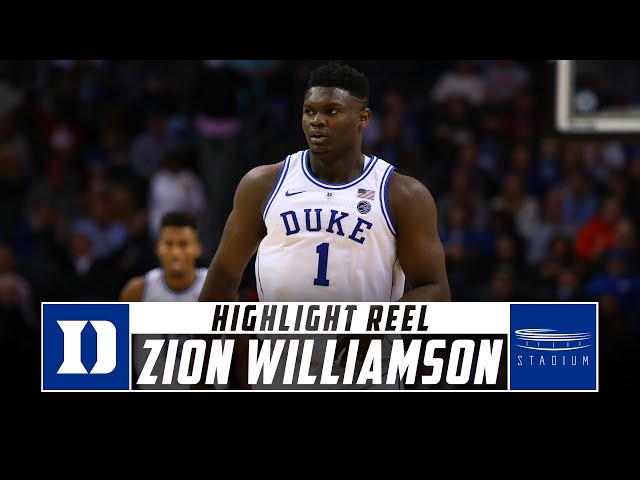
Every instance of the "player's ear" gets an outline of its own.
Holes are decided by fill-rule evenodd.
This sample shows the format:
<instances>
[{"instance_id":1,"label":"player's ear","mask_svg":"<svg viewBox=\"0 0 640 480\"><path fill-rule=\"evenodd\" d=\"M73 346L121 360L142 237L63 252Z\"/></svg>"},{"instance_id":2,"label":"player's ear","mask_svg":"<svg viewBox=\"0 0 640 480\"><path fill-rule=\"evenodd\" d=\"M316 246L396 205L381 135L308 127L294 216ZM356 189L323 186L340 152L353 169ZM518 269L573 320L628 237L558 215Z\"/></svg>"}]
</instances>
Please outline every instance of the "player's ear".
<instances>
[{"instance_id":1,"label":"player's ear","mask_svg":"<svg viewBox=\"0 0 640 480\"><path fill-rule=\"evenodd\" d=\"M360 129L363 129L368 123L370 119L371 115L371 110L368 108L364 108L364 109L360 111L359 116L360 125Z\"/></svg>"}]
</instances>

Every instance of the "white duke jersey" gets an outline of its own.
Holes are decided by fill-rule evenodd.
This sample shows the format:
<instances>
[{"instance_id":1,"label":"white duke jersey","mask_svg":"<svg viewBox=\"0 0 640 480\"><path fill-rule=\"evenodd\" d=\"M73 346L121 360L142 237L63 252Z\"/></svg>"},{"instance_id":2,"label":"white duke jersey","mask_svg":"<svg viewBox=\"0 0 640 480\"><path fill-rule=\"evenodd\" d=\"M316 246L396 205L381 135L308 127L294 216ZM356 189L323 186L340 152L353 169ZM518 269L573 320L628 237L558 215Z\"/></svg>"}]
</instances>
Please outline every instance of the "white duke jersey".
<instances>
[{"instance_id":1,"label":"white duke jersey","mask_svg":"<svg viewBox=\"0 0 640 480\"><path fill-rule=\"evenodd\" d=\"M190 335L168 334L151 334L143 335L139 334L133 336L132 350L133 354L133 363L135 371L134 382L137 380L151 350L143 346L147 339L155 339L166 340L159 357L156 361L151 375L157 376L156 384L150 385L138 384L135 388L156 390L165 389L188 389L189 385L180 385L177 380L177 369L184 341L191 337ZM144 288L141 301L148 302L197 302L207 274L207 268L198 268L196 272L196 279L190 287L182 291L175 291L169 288L165 281L162 268L155 268L145 274ZM179 341L173 375L170 384L163 384L165 362L168 345L170 339L175 339Z\"/></svg>"},{"instance_id":2,"label":"white duke jersey","mask_svg":"<svg viewBox=\"0 0 640 480\"><path fill-rule=\"evenodd\" d=\"M175 291L169 288L165 281L162 268L156 268L146 272L145 277L144 290L142 296L141 301L148 302L197 302L207 274L207 268L197 268L195 281L189 288L183 291Z\"/></svg>"},{"instance_id":3,"label":"white duke jersey","mask_svg":"<svg viewBox=\"0 0 640 480\"><path fill-rule=\"evenodd\" d=\"M265 206L263 216L267 232L258 249L255 263L258 294L261 301L347 302L396 301L403 295L405 278L397 257L395 229L388 208L386 193L387 182L395 167L375 156L366 157L363 171L359 177L344 184L332 185L315 178L309 167L309 151L305 150L287 157L273 191Z\"/></svg>"},{"instance_id":4,"label":"white duke jersey","mask_svg":"<svg viewBox=\"0 0 640 480\"><path fill-rule=\"evenodd\" d=\"M404 294L405 278L397 257L395 228L389 211L386 192L389 179L395 168L387 162L374 156L366 156L362 173L355 179L343 184L328 184L315 177L310 169L309 149L292 154L286 158L271 195L264 207L263 216L267 232L258 248L255 265L257 287L260 300L270 302L383 302L396 301ZM312 367L322 368L325 340L336 335L325 334L315 336L314 354L312 358ZM390 338L385 338L383 345L383 357L390 352ZM259 335L263 340L274 335ZM361 385L342 388L363 388ZM282 338L297 338L291 335Z\"/></svg>"}]
</instances>

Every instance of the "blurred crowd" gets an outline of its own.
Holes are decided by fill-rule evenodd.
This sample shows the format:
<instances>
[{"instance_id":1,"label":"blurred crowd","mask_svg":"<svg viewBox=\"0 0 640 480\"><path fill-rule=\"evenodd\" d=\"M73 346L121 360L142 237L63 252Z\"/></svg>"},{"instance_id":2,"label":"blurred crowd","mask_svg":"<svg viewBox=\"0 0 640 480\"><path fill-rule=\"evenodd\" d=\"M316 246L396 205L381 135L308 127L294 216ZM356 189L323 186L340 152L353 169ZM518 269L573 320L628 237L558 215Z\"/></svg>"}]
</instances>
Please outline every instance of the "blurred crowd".
<instances>
[{"instance_id":1,"label":"blurred crowd","mask_svg":"<svg viewBox=\"0 0 640 480\"><path fill-rule=\"evenodd\" d=\"M253 166L281 161L288 154L307 147L299 123L308 71L320 61L270 60L185 60L163 61L52 60L0 61L0 350L5 361L22 370L15 351L39 365L40 301L115 301L126 280L158 265L153 248L162 214L171 209L185 209L198 215L205 252L200 264L206 267L215 252L239 179ZM633 137L557 136L550 118L554 91L548 87L546 62L517 60L347 61L370 77L372 118L364 136L365 153L375 154L426 184L436 200L453 301L599 301L601 384L636 390L628 369L637 363L634 350L640 334L640 276L637 235L640 216L640 140ZM242 300L257 301L253 269L249 267L240 292Z\"/></svg>"}]
</instances>

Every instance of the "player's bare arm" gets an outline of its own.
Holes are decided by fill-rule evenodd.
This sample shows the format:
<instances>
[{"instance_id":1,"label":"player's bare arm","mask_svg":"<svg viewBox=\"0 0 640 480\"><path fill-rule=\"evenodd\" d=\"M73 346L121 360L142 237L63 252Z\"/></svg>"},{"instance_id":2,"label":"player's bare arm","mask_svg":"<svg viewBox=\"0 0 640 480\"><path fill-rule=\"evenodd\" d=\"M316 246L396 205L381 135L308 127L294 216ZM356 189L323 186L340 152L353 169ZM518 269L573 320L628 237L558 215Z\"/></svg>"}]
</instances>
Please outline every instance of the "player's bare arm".
<instances>
[{"instance_id":1,"label":"player's bare arm","mask_svg":"<svg viewBox=\"0 0 640 480\"><path fill-rule=\"evenodd\" d=\"M137 302L141 301L144 290L145 281L144 276L138 276L130 279L125 285L121 291L119 297L119 302Z\"/></svg>"},{"instance_id":2,"label":"player's bare arm","mask_svg":"<svg viewBox=\"0 0 640 480\"><path fill-rule=\"evenodd\" d=\"M417 179L394 172L389 179L387 195L391 214L396 230L398 258L411 288L399 301L408 302L451 301L451 296L445 262L444 250L438 233L436 205L432 195L426 187Z\"/></svg>"},{"instance_id":3,"label":"player's bare arm","mask_svg":"<svg viewBox=\"0 0 640 480\"><path fill-rule=\"evenodd\" d=\"M233 208L225 225L220 243L210 265L206 279L200 294L199 301L207 301L228 302L236 300L239 286L248 263L256 252L260 242L266 232L262 214L263 208L274 186L283 163L261 166L253 169L245 175L238 185L234 199Z\"/></svg>"},{"instance_id":4,"label":"player's bare arm","mask_svg":"<svg viewBox=\"0 0 640 480\"><path fill-rule=\"evenodd\" d=\"M235 193L233 207L225 225L220 243L208 269L208 273L199 297L199 301L212 302L231 302L237 300L239 286L248 263L256 252L260 242L266 233L264 222L262 216L263 209L275 185L283 163L259 166L247 173L240 182ZM234 353L240 383L248 388L247 370L248 350L248 335L230 336L235 340ZM213 336L207 336L206 340L211 340ZM197 387L203 387L201 382Z\"/></svg>"}]
</instances>

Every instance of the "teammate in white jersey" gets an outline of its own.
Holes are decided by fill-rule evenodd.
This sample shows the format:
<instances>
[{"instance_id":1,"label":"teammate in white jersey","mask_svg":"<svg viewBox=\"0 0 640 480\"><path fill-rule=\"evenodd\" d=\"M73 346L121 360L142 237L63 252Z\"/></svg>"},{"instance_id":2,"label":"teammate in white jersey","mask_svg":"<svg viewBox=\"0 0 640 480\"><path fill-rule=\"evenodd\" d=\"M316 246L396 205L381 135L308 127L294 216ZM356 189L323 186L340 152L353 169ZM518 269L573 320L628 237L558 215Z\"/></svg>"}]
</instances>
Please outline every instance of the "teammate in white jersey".
<instances>
[{"instance_id":1,"label":"teammate in white jersey","mask_svg":"<svg viewBox=\"0 0 640 480\"><path fill-rule=\"evenodd\" d=\"M198 300L207 272L206 268L197 267L197 261L202 253L202 246L199 238L197 222L194 216L185 212L174 211L166 213L162 219L159 238L156 244L156 252L161 266L129 280L120 293L119 300L125 302L178 302L194 302ZM175 365L179 365L178 361L182 344L190 336L186 335L134 335L132 349L133 358L134 380L134 389L189 389L176 381L177 370L169 384L162 383L168 340L178 338L179 344ZM154 367L153 374L159 376L155 385L135 384L151 350L143 346L147 339L165 339L165 346Z\"/></svg>"},{"instance_id":2,"label":"teammate in white jersey","mask_svg":"<svg viewBox=\"0 0 640 480\"><path fill-rule=\"evenodd\" d=\"M234 300L245 269L255 253L256 282L260 300L272 302L285 301L381 301L451 301L442 245L438 235L435 202L427 188L419 180L397 173L395 168L382 159L362 154L362 134L372 113L368 107L369 85L365 76L346 64L328 64L315 69L311 74L303 104L302 127L310 149L294 153L278 164L259 166L247 173L238 185L232 211L227 221L219 247L211 263L199 300L225 302ZM239 372L247 389L247 335L238 335L234 350L238 355ZM373 336L358 336L364 353ZM338 340L337 354L351 337L341 336ZM391 344L383 338L383 349ZM270 388L289 388L275 384ZM263 384L251 388L267 388ZM313 388L328 388L316 384Z\"/></svg>"}]
</instances>

